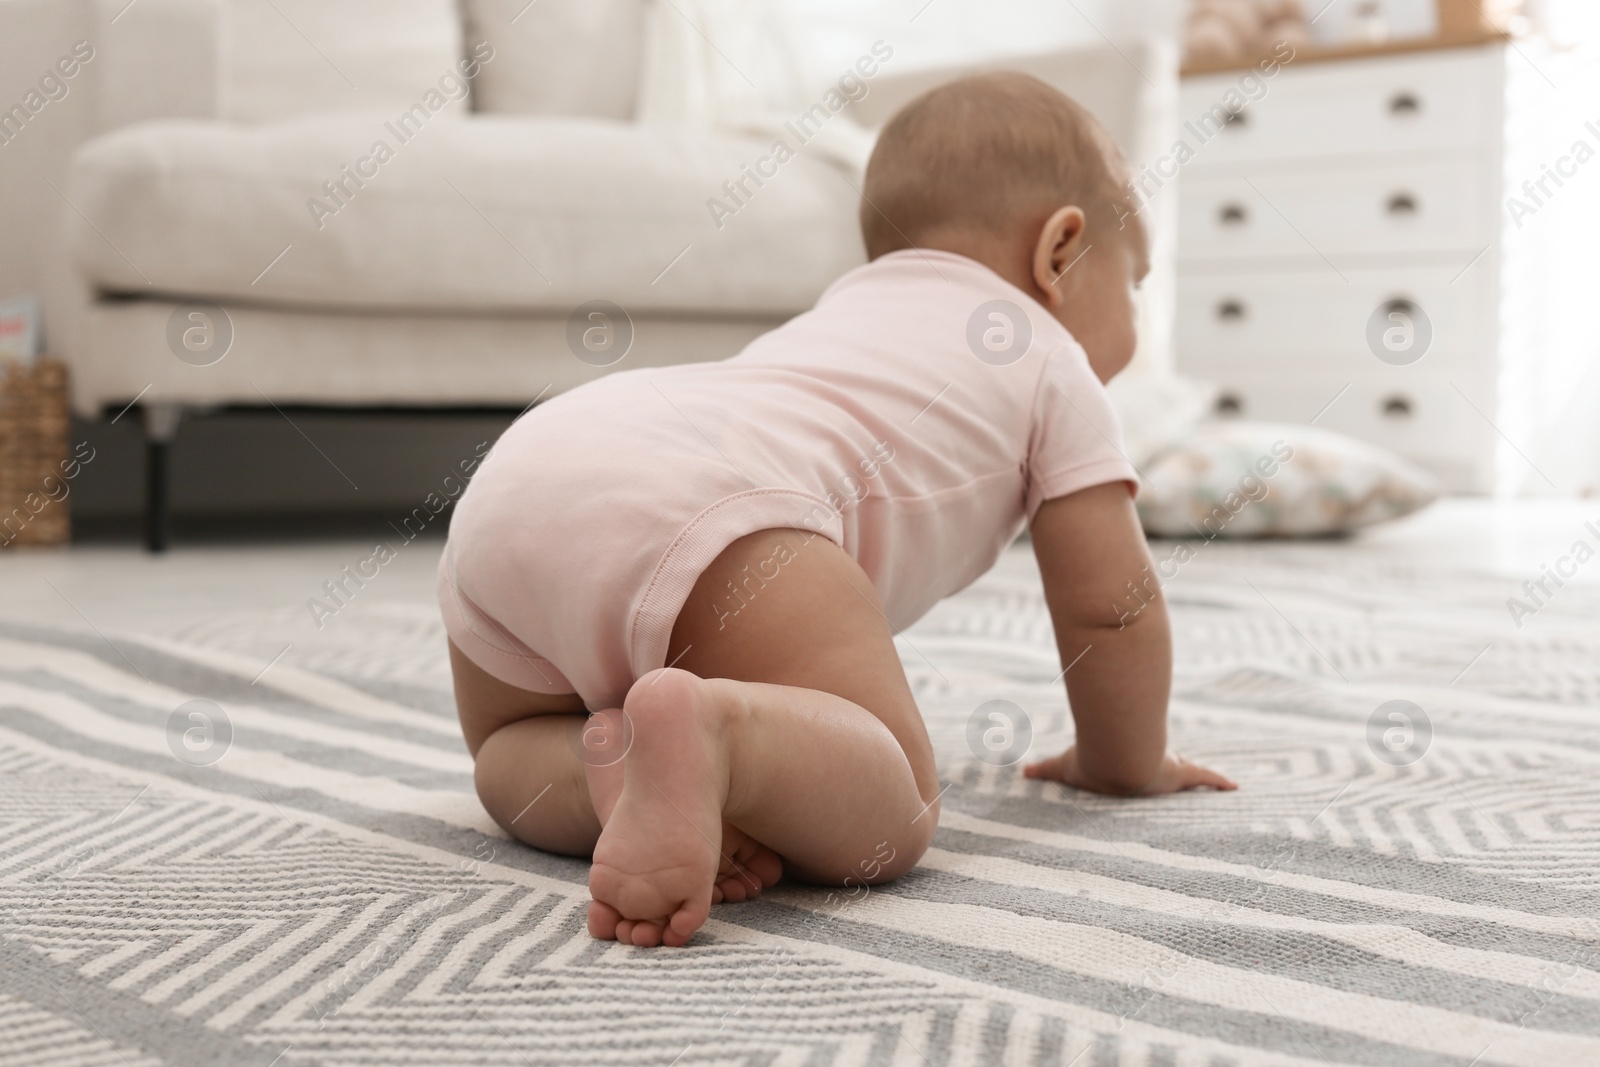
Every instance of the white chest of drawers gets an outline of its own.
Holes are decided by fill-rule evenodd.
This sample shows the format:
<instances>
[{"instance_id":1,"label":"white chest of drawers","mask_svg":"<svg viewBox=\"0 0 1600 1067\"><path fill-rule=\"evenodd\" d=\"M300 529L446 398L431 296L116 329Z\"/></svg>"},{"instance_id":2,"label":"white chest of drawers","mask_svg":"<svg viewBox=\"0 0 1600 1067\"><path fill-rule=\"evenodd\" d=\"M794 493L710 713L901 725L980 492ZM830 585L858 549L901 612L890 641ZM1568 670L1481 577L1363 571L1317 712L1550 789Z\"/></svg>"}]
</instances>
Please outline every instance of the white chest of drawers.
<instances>
[{"instance_id":1,"label":"white chest of drawers","mask_svg":"<svg viewBox=\"0 0 1600 1067\"><path fill-rule=\"evenodd\" d=\"M1600 223L1600 160L1587 175L1569 159L1570 187L1550 184L1536 213L1515 218L1507 199L1585 137L1600 151L1600 95L1585 95L1581 78L1562 85L1549 76L1559 61L1508 42L1286 66L1247 98L1237 72L1185 78L1181 98L1184 140L1195 150L1180 172L1175 352L1178 371L1223 385L1222 411L1260 420L1311 422L1386 446L1436 472L1450 490L1468 492L1592 492L1600 480L1600 376L1584 369L1600 361L1600 232L1574 232ZM1220 129L1199 122L1207 114L1232 114Z\"/></svg>"}]
</instances>

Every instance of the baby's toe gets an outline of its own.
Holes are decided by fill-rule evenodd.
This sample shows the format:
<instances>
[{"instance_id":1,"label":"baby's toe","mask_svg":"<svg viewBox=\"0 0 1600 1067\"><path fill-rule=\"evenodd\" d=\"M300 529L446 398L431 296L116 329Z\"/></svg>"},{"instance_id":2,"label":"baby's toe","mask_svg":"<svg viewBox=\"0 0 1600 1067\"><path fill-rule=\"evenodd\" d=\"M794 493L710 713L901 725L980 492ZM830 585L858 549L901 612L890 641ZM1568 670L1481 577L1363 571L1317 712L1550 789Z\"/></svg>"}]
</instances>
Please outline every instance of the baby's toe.
<instances>
[{"instance_id":1,"label":"baby's toe","mask_svg":"<svg viewBox=\"0 0 1600 1067\"><path fill-rule=\"evenodd\" d=\"M760 888L772 886L782 878L783 868L781 857L775 852L764 846L758 846L757 852L746 860L742 861L746 874L754 877Z\"/></svg>"},{"instance_id":2,"label":"baby's toe","mask_svg":"<svg viewBox=\"0 0 1600 1067\"><path fill-rule=\"evenodd\" d=\"M716 883L713 890L713 902L725 901L731 903L740 903L759 893L759 888L754 888L741 877L736 876L723 879Z\"/></svg>"},{"instance_id":3,"label":"baby's toe","mask_svg":"<svg viewBox=\"0 0 1600 1067\"><path fill-rule=\"evenodd\" d=\"M587 922L589 933L598 940L626 940L618 934L622 918L615 908L599 900L591 900L588 909Z\"/></svg>"},{"instance_id":4,"label":"baby's toe","mask_svg":"<svg viewBox=\"0 0 1600 1067\"><path fill-rule=\"evenodd\" d=\"M663 939L666 944L677 946L685 945L692 936L709 919L710 903L710 896L708 892L701 900L685 902L671 917L663 934Z\"/></svg>"},{"instance_id":5,"label":"baby's toe","mask_svg":"<svg viewBox=\"0 0 1600 1067\"><path fill-rule=\"evenodd\" d=\"M724 881L736 877L746 885L750 895L754 895L762 888L776 883L782 875L782 862L777 853L725 821L723 842L725 851L719 866L718 881Z\"/></svg>"},{"instance_id":6,"label":"baby's toe","mask_svg":"<svg viewBox=\"0 0 1600 1067\"><path fill-rule=\"evenodd\" d=\"M631 933L631 944L640 947L656 947L662 943L662 926L654 922L641 921L634 924Z\"/></svg>"}]
</instances>

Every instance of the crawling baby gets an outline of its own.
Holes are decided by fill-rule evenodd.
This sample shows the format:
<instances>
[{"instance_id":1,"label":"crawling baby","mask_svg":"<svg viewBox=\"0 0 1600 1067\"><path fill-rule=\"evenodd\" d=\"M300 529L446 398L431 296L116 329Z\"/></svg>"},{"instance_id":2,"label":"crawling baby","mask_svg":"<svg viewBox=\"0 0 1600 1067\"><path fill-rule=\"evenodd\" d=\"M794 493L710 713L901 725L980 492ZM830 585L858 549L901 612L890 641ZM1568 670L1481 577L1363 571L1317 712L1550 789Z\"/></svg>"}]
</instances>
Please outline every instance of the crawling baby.
<instances>
[{"instance_id":1,"label":"crawling baby","mask_svg":"<svg viewBox=\"0 0 1600 1067\"><path fill-rule=\"evenodd\" d=\"M1134 290L1149 267L1145 233L1126 196L1127 163L1085 110L1039 80L999 73L946 84L911 103L883 129L865 176L860 219L869 262L834 282L814 307L725 361L618 373L541 404L504 433L457 506L439 576L457 704L482 804L512 836L539 849L592 858L588 925L593 936L643 946L686 944L717 902L746 900L787 874L819 885L878 883L910 870L930 845L942 796L932 750L892 636L986 571L1026 524L1039 563L1076 726L1076 744L1024 773L1101 793L1135 796L1234 783L1165 751L1171 634L1160 594L1132 617L1118 605L1151 562L1132 502L1136 481L1102 384L1128 364L1135 346Z\"/></svg>"}]
</instances>

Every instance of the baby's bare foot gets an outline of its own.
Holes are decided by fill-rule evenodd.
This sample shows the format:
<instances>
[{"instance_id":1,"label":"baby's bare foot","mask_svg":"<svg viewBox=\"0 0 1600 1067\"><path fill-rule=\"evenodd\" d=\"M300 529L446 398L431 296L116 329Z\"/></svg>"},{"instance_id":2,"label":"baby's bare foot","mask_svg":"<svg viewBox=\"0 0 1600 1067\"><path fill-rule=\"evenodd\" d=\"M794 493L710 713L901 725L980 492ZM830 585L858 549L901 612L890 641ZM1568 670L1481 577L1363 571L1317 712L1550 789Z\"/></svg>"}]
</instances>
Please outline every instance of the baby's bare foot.
<instances>
[{"instance_id":1,"label":"baby's bare foot","mask_svg":"<svg viewBox=\"0 0 1600 1067\"><path fill-rule=\"evenodd\" d=\"M762 890L776 883L782 876L782 862L778 854L732 825L724 821L719 866L713 890L713 903L738 903L758 896Z\"/></svg>"},{"instance_id":2,"label":"baby's bare foot","mask_svg":"<svg viewBox=\"0 0 1600 1067\"><path fill-rule=\"evenodd\" d=\"M631 730L631 745L623 764L623 786L595 847L589 882L592 899L587 920L592 936L644 946L683 945L707 919L723 861L719 847L728 772L717 707L702 681L685 671L666 669L647 675L631 688L624 707Z\"/></svg>"},{"instance_id":3,"label":"baby's bare foot","mask_svg":"<svg viewBox=\"0 0 1600 1067\"><path fill-rule=\"evenodd\" d=\"M721 824L719 860L712 887L712 903L737 903L757 897L762 890L775 884L782 876L782 860L776 853L724 820ZM592 802L603 828L607 824L622 792L624 779L621 753L631 739L631 727L623 729L620 708L595 717L580 743L585 749L583 757L588 766L588 781Z\"/></svg>"}]
</instances>

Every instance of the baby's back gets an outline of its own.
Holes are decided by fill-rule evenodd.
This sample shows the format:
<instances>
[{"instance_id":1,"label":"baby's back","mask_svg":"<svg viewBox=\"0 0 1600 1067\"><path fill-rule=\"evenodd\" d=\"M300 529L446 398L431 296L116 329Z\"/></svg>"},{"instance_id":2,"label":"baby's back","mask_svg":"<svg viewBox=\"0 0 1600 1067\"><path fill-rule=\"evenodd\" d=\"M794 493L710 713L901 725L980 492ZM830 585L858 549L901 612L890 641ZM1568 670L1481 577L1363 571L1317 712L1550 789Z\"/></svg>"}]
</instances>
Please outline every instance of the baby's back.
<instances>
[{"instance_id":1,"label":"baby's back","mask_svg":"<svg viewBox=\"0 0 1600 1067\"><path fill-rule=\"evenodd\" d=\"M1120 439L1103 390L1073 338L1032 300L976 261L950 253L910 251L885 256L839 279L811 311L761 337L728 361L618 373L554 399L525 416L501 439L461 503L457 525L475 524L490 509L517 527L531 566L538 546L579 537L595 551L630 556L633 569L647 572L669 545L702 536L724 543L764 528L811 529L843 546L871 577L891 624L901 628L987 570L1043 498L1133 474L1113 443ZM1013 347L982 345L981 329L1012 330ZM980 344L969 344L969 326L977 321Z\"/></svg>"}]
</instances>

